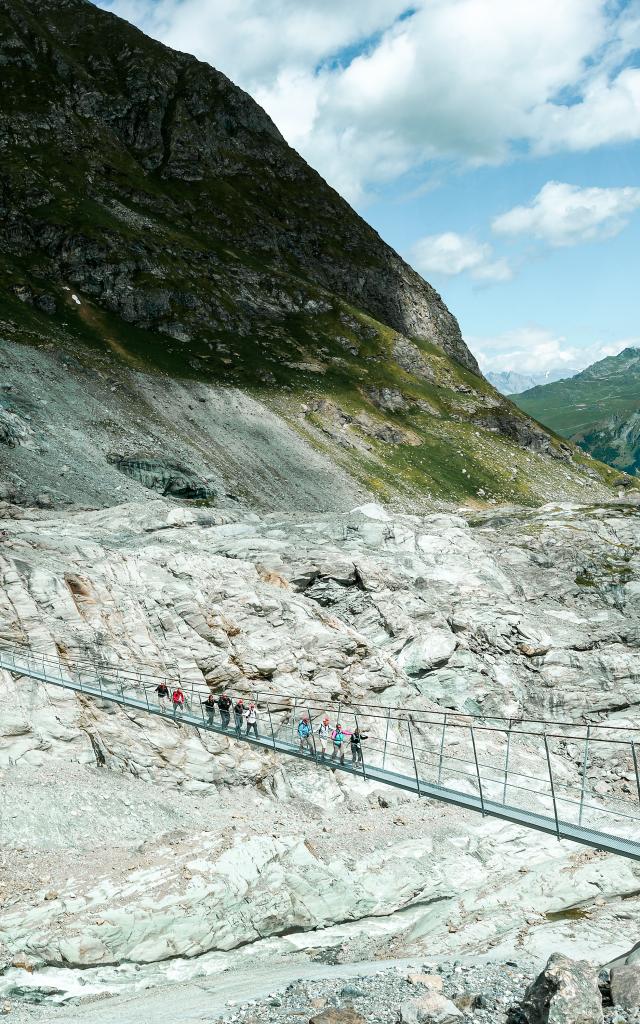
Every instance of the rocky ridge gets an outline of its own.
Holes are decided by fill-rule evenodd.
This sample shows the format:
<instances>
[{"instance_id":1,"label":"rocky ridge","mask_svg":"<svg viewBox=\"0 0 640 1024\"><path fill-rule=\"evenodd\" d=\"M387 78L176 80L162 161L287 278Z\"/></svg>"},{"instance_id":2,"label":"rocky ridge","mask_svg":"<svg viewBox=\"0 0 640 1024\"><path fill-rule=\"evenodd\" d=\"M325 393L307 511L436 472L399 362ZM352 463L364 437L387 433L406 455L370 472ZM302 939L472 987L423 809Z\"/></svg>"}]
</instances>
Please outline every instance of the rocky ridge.
<instances>
[{"instance_id":1,"label":"rocky ridge","mask_svg":"<svg viewBox=\"0 0 640 1024\"><path fill-rule=\"evenodd\" d=\"M527 418L483 379L454 318L441 299L285 142L264 111L218 71L149 39L130 25L82 0L1 0L0 9L0 459L5 495L23 503L110 505L116 493L139 497L146 488L191 499L241 497L249 507L326 508L321 495L333 494L345 509L367 496L425 507L470 496L483 503L511 500L534 504L553 496L575 499L592 481L602 497L609 483L604 470ZM117 467L139 467L122 477Z\"/></svg>"}]
</instances>

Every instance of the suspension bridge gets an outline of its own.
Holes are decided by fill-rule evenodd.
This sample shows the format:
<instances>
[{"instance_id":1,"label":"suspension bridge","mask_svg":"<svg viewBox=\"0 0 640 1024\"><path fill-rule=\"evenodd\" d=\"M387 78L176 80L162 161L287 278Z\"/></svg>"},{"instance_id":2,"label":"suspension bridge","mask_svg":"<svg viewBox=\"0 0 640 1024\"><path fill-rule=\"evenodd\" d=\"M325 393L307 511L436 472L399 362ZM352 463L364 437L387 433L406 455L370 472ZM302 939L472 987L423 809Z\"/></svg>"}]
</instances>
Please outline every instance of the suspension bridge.
<instances>
[{"instance_id":1,"label":"suspension bridge","mask_svg":"<svg viewBox=\"0 0 640 1024\"><path fill-rule=\"evenodd\" d=\"M329 701L256 691L241 694L255 702L258 712L258 736L235 732L232 724L224 728L219 716L211 718L203 705L211 690L205 686L180 684L187 696L186 707L178 717L180 725L222 735L278 755L314 762L319 770L339 771L422 797L442 802L574 842L640 861L640 781L636 732L628 727L596 723L584 724L528 719L506 719L469 715L454 711L428 711ZM157 699L156 688L162 681L174 689L177 680L133 668L76 658L71 666L60 658L21 648L0 647L0 667L13 675L118 705L136 714L171 720L172 715ZM347 761L322 757L317 731L318 722L327 714L347 732ZM362 765L350 764L348 734L357 726L366 736ZM312 725L309 751L302 751L296 737L297 722L305 715ZM602 783L606 768L616 767L618 786Z\"/></svg>"}]
</instances>

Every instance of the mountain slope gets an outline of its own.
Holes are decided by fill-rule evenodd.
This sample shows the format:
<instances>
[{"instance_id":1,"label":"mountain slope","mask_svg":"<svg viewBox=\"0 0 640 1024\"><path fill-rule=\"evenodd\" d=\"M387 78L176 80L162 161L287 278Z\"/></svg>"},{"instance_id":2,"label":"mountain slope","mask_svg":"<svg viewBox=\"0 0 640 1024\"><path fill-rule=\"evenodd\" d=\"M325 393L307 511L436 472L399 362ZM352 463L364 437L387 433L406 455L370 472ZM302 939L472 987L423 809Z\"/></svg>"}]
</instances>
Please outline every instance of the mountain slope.
<instances>
[{"instance_id":1,"label":"mountain slope","mask_svg":"<svg viewBox=\"0 0 640 1024\"><path fill-rule=\"evenodd\" d=\"M532 389L513 396L513 400L525 411L543 423L579 444L595 457L619 469L634 473L640 466L640 349L629 348L614 357L608 357L594 364L572 378Z\"/></svg>"},{"instance_id":2,"label":"mountain slope","mask_svg":"<svg viewBox=\"0 0 640 1024\"><path fill-rule=\"evenodd\" d=\"M537 501L560 494L577 497L585 483L579 459L495 392L481 376L455 319L438 296L285 142L264 111L220 73L185 54L176 53L83 0L0 0L0 341L4 346L7 388L0 408L0 460L9 493L30 501L42 490L53 500L110 503L117 487L125 494L144 486L183 496L220 498L229 490L253 502L317 507L319 487L300 488L300 477L322 477L324 502L348 503L371 494L387 498L480 498Z\"/></svg>"},{"instance_id":3,"label":"mountain slope","mask_svg":"<svg viewBox=\"0 0 640 1024\"><path fill-rule=\"evenodd\" d=\"M486 372L486 379L501 393L510 396L521 393L534 387L559 379L560 375L557 371L553 373L520 373L512 371L490 372Z\"/></svg>"}]
</instances>

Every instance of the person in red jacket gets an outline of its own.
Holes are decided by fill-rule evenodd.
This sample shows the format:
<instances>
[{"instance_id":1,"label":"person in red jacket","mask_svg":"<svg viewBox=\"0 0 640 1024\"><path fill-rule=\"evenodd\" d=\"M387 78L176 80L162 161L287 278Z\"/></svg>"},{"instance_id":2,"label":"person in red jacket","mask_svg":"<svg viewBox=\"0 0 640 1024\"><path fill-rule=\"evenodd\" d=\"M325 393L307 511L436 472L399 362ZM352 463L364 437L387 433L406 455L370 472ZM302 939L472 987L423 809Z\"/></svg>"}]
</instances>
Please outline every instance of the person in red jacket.
<instances>
[{"instance_id":1,"label":"person in red jacket","mask_svg":"<svg viewBox=\"0 0 640 1024\"><path fill-rule=\"evenodd\" d=\"M185 695L179 684L178 684L173 691L172 696L173 714L175 719L179 713L182 714L184 710L185 700Z\"/></svg>"}]
</instances>

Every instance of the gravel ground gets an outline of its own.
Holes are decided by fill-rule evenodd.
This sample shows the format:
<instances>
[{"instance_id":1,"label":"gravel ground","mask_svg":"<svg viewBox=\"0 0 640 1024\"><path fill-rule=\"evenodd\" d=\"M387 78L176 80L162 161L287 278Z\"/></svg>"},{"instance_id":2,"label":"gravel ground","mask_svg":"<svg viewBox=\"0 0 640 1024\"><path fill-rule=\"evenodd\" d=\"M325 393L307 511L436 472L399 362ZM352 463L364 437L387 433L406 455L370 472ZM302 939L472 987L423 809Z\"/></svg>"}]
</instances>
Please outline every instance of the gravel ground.
<instances>
[{"instance_id":1,"label":"gravel ground","mask_svg":"<svg viewBox=\"0 0 640 1024\"><path fill-rule=\"evenodd\" d=\"M83 765L58 763L54 772L45 773L38 767L15 765L0 771L0 901L4 899L7 905L48 885L53 889L73 880L83 884L109 875L124 876L134 869L152 865L156 846L183 842L194 833L213 832L223 838L223 847L231 845L235 837L296 832L306 836L321 857L335 855L335 838L327 810L302 797L287 805L257 794L253 787L210 787L210 793L190 794L142 782L129 775ZM407 841L422 834L427 826L434 835L454 829L453 816L446 806L396 794L368 795L357 781L335 774L335 797L345 813L357 815L349 837L349 854L353 859L398 839L399 828ZM292 779L306 772L306 766L294 764L287 772Z\"/></svg>"},{"instance_id":2,"label":"gravel ground","mask_svg":"<svg viewBox=\"0 0 640 1024\"><path fill-rule=\"evenodd\" d=\"M218 1019L227 1022L269 1021L275 1024L298 1024L325 1006L351 1007L371 1024L396 1024L400 1005L425 993L424 985L410 982L409 977L422 973L442 978L442 992L477 1023L496 1024L505 1020L508 1008L519 1001L535 972L522 970L514 963L467 965L455 962L438 965L431 963L417 964L412 971L405 968L382 970L370 977L358 975L336 984L333 979L290 983L283 991L275 992L266 1000L228 1008Z\"/></svg>"},{"instance_id":3,"label":"gravel ground","mask_svg":"<svg viewBox=\"0 0 640 1024\"><path fill-rule=\"evenodd\" d=\"M326 1007L351 1008L371 1024L398 1024L400 1005L425 993L425 987L417 978L422 974L442 983L441 992L456 1005L466 1019L482 1024L507 1024L510 1010L518 1006L529 983L536 977L537 971L530 965L524 966L512 961L500 963L466 963L455 961L440 964L426 963L409 968L403 963L391 969L380 969L372 975L355 974L350 978L323 978L293 981L283 989L275 990L265 999L243 1001L229 1000L224 1012L210 1019L232 1024L299 1024ZM604 1005L604 1024L631 1024L640 1021L640 1009L628 1010Z\"/></svg>"}]
</instances>

